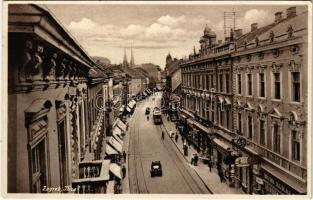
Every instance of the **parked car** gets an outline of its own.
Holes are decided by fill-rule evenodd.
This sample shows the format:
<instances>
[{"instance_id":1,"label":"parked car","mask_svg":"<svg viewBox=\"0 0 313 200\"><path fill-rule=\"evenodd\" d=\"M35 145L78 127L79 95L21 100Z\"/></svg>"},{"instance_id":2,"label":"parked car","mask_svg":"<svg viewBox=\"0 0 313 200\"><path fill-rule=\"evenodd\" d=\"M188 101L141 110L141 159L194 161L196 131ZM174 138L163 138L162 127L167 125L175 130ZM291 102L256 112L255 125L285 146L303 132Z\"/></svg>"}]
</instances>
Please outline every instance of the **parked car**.
<instances>
[{"instance_id":1,"label":"parked car","mask_svg":"<svg viewBox=\"0 0 313 200\"><path fill-rule=\"evenodd\" d=\"M150 107L147 107L145 113L146 114L150 114Z\"/></svg>"},{"instance_id":2,"label":"parked car","mask_svg":"<svg viewBox=\"0 0 313 200\"><path fill-rule=\"evenodd\" d=\"M160 161L152 161L151 165L151 169L150 171L151 177L158 176L162 176L162 166Z\"/></svg>"}]
</instances>

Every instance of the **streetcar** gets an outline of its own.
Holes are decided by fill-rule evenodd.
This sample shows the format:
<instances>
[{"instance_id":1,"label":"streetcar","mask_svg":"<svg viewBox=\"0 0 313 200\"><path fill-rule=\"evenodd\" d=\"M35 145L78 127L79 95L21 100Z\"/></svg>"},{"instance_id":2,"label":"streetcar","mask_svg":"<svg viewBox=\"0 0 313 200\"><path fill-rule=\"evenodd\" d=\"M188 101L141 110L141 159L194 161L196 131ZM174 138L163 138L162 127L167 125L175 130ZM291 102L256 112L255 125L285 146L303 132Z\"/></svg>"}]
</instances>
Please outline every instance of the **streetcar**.
<instances>
[{"instance_id":1,"label":"streetcar","mask_svg":"<svg viewBox=\"0 0 313 200\"><path fill-rule=\"evenodd\" d=\"M153 118L154 124L157 124L155 125L160 124L162 123L161 112L160 108L156 107L153 109Z\"/></svg>"}]
</instances>

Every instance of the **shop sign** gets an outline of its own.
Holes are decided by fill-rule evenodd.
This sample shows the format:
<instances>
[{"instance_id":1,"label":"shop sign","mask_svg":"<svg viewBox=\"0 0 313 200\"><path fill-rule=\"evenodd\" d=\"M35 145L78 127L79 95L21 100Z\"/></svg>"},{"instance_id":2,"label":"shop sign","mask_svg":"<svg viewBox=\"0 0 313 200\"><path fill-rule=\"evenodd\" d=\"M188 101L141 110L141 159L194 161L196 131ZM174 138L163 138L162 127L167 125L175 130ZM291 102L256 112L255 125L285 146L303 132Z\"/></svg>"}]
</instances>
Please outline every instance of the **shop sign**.
<instances>
[{"instance_id":1,"label":"shop sign","mask_svg":"<svg viewBox=\"0 0 313 200\"><path fill-rule=\"evenodd\" d=\"M275 177L274 177L271 175L267 173L264 173L264 180L265 180L274 186L285 194L296 194L297 192L293 190L289 186L285 184Z\"/></svg>"},{"instance_id":2,"label":"shop sign","mask_svg":"<svg viewBox=\"0 0 313 200\"><path fill-rule=\"evenodd\" d=\"M250 165L249 162L249 157L240 157L235 160L235 165L238 167L246 167Z\"/></svg>"}]
</instances>

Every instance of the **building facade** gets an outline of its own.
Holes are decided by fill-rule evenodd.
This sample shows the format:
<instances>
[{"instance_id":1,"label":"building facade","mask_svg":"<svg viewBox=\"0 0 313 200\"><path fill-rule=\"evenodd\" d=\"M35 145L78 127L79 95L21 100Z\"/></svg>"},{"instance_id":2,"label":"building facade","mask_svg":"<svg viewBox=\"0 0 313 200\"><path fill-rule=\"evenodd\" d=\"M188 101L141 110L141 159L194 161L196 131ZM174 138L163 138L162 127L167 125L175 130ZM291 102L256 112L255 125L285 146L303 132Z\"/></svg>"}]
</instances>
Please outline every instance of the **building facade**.
<instances>
[{"instance_id":1,"label":"building facade","mask_svg":"<svg viewBox=\"0 0 313 200\"><path fill-rule=\"evenodd\" d=\"M222 173L230 187L238 187L243 193L254 194L307 194L307 131L306 125L307 117L307 94L308 50L307 13L296 14L296 7L291 7L285 11L286 17L280 12L275 13L275 22L259 28L256 23L252 23L250 32L243 34L241 28L230 32L230 36L226 38L224 42L216 41L216 35L210 28L206 27L203 35L200 39L200 48L199 52L194 51L181 65L182 75L182 105L181 114L182 132L189 141L202 153L208 155Z\"/></svg>"},{"instance_id":2,"label":"building facade","mask_svg":"<svg viewBox=\"0 0 313 200\"><path fill-rule=\"evenodd\" d=\"M86 138L88 132L87 123L85 119L87 111L87 90L88 72L95 65L89 57L45 8L34 5L9 5L8 46L8 92L8 192L19 193L35 193L44 192L43 187L63 187L71 184L72 179L78 176L78 165L84 154ZM31 14L33 18L25 17Z\"/></svg>"}]
</instances>

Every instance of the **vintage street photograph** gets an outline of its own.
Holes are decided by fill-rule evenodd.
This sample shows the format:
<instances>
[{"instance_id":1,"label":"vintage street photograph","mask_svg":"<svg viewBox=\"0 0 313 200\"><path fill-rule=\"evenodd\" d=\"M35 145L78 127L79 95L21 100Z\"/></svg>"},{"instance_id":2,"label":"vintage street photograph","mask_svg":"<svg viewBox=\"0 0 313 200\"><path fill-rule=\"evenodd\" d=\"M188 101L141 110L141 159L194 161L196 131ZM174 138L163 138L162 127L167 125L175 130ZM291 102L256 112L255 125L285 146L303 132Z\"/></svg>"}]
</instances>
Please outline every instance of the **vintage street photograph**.
<instances>
[{"instance_id":1,"label":"vintage street photograph","mask_svg":"<svg viewBox=\"0 0 313 200\"><path fill-rule=\"evenodd\" d=\"M3 84L2 143L2 195L6 197L43 193L40 198L53 194L62 196L71 195L80 198L84 194L123 196L127 195L152 194L182 195L189 194L210 198L219 195L236 195L234 199L250 196L274 198L280 195L292 195L296 198L311 197L311 140L312 34L312 3L303 1L277 2L211 2L207 1L191 2L158 1L142 2L120 1L96 2L18 2L3 2Z\"/></svg>"}]
</instances>

